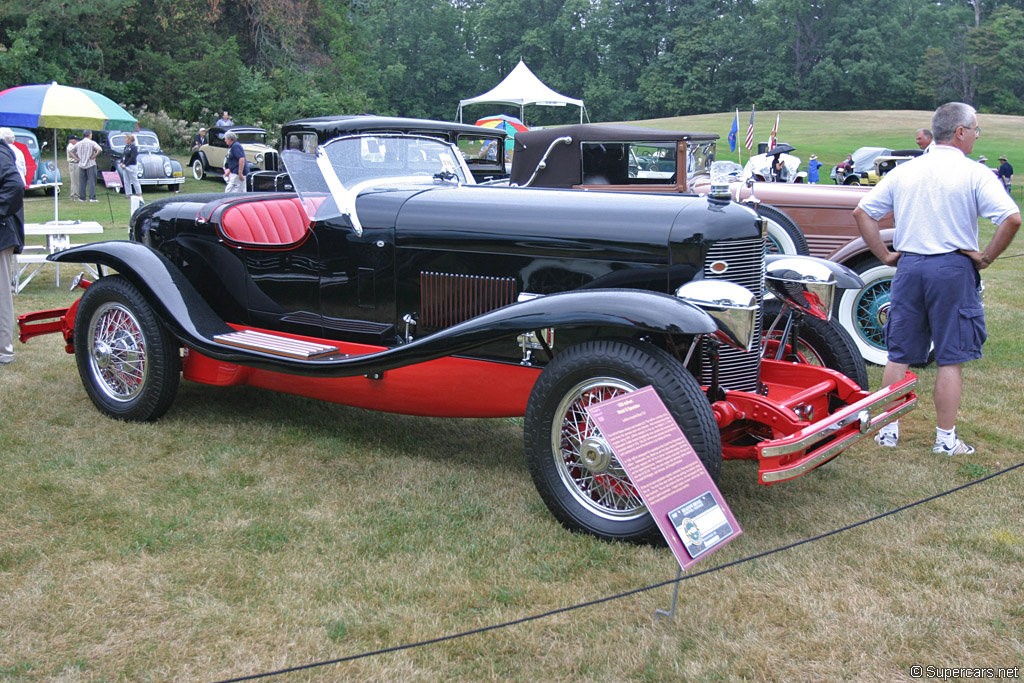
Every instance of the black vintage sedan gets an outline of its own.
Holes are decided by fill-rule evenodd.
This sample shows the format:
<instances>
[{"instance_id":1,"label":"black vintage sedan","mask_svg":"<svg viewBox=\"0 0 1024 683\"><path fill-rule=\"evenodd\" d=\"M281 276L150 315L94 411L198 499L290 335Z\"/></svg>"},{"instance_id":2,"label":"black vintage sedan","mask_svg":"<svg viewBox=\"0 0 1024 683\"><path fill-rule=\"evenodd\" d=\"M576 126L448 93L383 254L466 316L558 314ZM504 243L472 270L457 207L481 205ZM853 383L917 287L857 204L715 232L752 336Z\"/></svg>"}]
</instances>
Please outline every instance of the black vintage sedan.
<instances>
[{"instance_id":1,"label":"black vintage sedan","mask_svg":"<svg viewBox=\"0 0 1024 683\"><path fill-rule=\"evenodd\" d=\"M52 260L96 263L117 272L93 281L70 309L21 316L21 338L62 330L91 401L106 415L125 420L153 420L171 408L180 379L217 386L250 385L376 410L419 415L477 417L525 416L524 451L535 485L553 514L566 526L612 540L649 541L659 537L656 522L584 407L649 384L654 387L713 478L726 458L753 460L761 483L772 484L804 475L915 406L913 374L872 394L868 390L864 364L848 335L829 317L834 289L860 286L857 277L841 266L809 257L765 256L765 220L726 196L667 197L477 186L458 148L434 138L409 135L351 135L320 145L314 154L288 149L281 154L298 193L178 196L148 204L132 216L131 240L97 243L54 254Z\"/></svg>"}]
</instances>

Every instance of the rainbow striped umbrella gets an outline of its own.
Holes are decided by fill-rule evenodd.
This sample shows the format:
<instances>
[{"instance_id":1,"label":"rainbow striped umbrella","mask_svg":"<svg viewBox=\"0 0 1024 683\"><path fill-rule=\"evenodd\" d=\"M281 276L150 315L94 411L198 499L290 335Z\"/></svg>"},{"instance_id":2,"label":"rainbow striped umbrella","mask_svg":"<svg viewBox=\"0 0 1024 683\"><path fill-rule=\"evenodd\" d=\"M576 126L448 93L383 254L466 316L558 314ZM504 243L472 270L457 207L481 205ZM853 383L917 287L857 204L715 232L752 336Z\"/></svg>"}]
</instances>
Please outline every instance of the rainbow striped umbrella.
<instances>
[{"instance_id":1,"label":"rainbow striped umbrella","mask_svg":"<svg viewBox=\"0 0 1024 683\"><path fill-rule=\"evenodd\" d=\"M137 120L123 108L105 96L90 90L60 85L55 82L49 84L26 85L9 88L0 92L0 124L28 128L71 128L134 131L137 126Z\"/></svg>"},{"instance_id":2,"label":"rainbow striped umbrella","mask_svg":"<svg viewBox=\"0 0 1024 683\"><path fill-rule=\"evenodd\" d=\"M519 118L503 114L499 114L478 119L474 124L483 127L493 128L506 131L508 137L506 139L506 146L507 150L513 149L514 137L517 132L529 131L529 129Z\"/></svg>"}]
</instances>

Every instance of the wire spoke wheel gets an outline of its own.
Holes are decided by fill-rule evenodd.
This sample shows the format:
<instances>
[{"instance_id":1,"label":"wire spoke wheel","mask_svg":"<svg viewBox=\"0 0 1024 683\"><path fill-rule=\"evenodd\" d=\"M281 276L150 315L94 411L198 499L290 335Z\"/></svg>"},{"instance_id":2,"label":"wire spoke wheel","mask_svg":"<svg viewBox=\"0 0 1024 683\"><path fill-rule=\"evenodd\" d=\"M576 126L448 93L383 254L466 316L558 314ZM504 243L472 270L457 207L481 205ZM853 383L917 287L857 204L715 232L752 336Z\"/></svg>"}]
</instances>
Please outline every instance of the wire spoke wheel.
<instances>
[{"instance_id":1,"label":"wire spoke wheel","mask_svg":"<svg viewBox=\"0 0 1024 683\"><path fill-rule=\"evenodd\" d=\"M145 386L148 376L147 346L138 321L130 310L119 304L107 303L100 307L90 324L87 338L90 369L97 381L97 386L111 399L117 401L128 401L137 397Z\"/></svg>"},{"instance_id":2,"label":"wire spoke wheel","mask_svg":"<svg viewBox=\"0 0 1024 683\"><path fill-rule=\"evenodd\" d=\"M631 519L647 513L647 509L636 490L586 410L587 406L636 390L631 384L609 377L599 377L582 383L571 389L559 404L552 425L552 452L559 475L568 489L579 502L596 514L608 518Z\"/></svg>"},{"instance_id":3,"label":"wire spoke wheel","mask_svg":"<svg viewBox=\"0 0 1024 683\"><path fill-rule=\"evenodd\" d=\"M653 345L628 339L586 341L559 352L540 375L531 393L524 420L524 443L526 460L537 490L553 515L566 527L605 539L644 543L656 542L662 538L658 526L606 439L588 415L587 407L649 385L655 390L713 479L717 479L721 465L721 438L711 407L699 384L676 357Z\"/></svg>"}]
</instances>

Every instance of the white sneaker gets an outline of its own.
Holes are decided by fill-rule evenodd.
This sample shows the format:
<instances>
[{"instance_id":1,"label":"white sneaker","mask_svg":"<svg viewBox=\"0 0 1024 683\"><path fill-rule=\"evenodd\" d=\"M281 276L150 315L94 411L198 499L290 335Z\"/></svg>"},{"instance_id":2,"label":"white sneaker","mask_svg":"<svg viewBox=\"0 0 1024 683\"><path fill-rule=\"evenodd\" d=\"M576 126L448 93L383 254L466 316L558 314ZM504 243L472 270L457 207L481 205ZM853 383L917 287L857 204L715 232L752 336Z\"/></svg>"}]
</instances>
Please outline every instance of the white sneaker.
<instances>
[{"instance_id":1,"label":"white sneaker","mask_svg":"<svg viewBox=\"0 0 1024 683\"><path fill-rule=\"evenodd\" d=\"M947 456L970 455L974 453L975 449L962 441L961 439L957 438L952 446L948 446L940 440L938 438L933 447L933 452L937 454L943 454Z\"/></svg>"},{"instance_id":2,"label":"white sneaker","mask_svg":"<svg viewBox=\"0 0 1024 683\"><path fill-rule=\"evenodd\" d=\"M875 442L880 446L884 447L895 448L898 444L898 440L899 438L898 433L884 432L880 432L874 436Z\"/></svg>"}]
</instances>

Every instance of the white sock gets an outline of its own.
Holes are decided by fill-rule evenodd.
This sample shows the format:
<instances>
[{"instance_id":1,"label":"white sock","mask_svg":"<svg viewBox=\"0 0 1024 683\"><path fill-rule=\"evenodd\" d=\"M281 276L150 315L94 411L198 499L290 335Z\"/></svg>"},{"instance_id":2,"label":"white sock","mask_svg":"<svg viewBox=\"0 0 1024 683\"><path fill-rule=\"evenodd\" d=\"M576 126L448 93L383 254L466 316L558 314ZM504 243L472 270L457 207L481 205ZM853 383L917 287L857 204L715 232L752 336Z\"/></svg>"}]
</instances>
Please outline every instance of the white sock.
<instances>
[{"instance_id":1,"label":"white sock","mask_svg":"<svg viewBox=\"0 0 1024 683\"><path fill-rule=\"evenodd\" d=\"M952 447L956 441L956 430L955 425L951 430L945 430L936 426L936 440L941 442L948 447Z\"/></svg>"}]
</instances>

